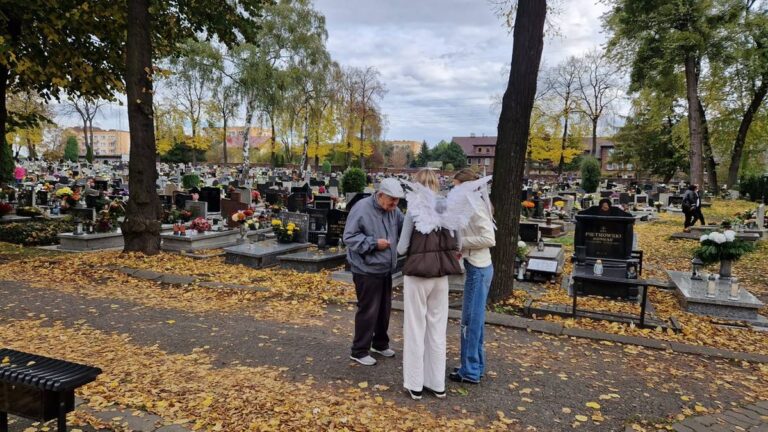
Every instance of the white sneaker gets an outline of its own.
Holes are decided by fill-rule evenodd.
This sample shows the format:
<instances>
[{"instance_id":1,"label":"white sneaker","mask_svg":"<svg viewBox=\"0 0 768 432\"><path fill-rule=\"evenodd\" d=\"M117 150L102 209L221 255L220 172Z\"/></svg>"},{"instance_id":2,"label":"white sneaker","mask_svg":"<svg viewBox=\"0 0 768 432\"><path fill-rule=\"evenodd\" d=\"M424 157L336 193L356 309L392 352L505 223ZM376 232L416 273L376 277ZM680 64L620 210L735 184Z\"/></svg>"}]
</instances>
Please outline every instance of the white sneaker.
<instances>
[{"instance_id":1,"label":"white sneaker","mask_svg":"<svg viewBox=\"0 0 768 432\"><path fill-rule=\"evenodd\" d=\"M383 350L379 350L372 348L371 347L371 351L385 357L394 357L395 355L395 351L389 348Z\"/></svg>"},{"instance_id":2,"label":"white sneaker","mask_svg":"<svg viewBox=\"0 0 768 432\"><path fill-rule=\"evenodd\" d=\"M357 362L362 365L367 366L372 366L376 364L377 362L374 358L369 355L366 356L361 358L357 358L353 356L350 356L350 359Z\"/></svg>"}]
</instances>

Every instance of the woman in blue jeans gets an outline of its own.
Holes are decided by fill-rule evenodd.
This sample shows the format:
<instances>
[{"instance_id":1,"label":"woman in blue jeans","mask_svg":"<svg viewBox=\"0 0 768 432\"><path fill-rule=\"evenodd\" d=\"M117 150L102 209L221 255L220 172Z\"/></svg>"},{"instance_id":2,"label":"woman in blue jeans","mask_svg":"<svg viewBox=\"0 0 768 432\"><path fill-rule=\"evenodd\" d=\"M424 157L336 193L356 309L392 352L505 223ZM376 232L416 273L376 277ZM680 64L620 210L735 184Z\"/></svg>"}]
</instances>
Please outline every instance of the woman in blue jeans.
<instances>
[{"instance_id":1,"label":"woman in blue jeans","mask_svg":"<svg viewBox=\"0 0 768 432\"><path fill-rule=\"evenodd\" d=\"M486 302L493 276L490 248L495 246L495 235L491 204L486 190L481 194L474 194L473 206L475 210L467 227L462 230L461 237L462 253L466 276L464 288L461 327L461 350L460 354L461 364L448 378L453 381L477 384L484 374L485 360L483 344ZM472 170L464 169L455 174L453 181L456 185L479 178Z\"/></svg>"}]
</instances>

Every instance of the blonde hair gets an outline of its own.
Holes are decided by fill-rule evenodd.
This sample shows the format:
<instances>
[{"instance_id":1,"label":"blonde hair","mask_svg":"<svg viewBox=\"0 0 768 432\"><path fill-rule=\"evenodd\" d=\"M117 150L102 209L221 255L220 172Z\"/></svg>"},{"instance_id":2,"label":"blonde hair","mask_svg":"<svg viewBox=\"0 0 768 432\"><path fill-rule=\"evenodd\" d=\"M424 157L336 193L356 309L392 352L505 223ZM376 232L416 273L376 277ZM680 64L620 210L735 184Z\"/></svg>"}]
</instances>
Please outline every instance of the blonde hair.
<instances>
[{"instance_id":1,"label":"blonde hair","mask_svg":"<svg viewBox=\"0 0 768 432\"><path fill-rule=\"evenodd\" d=\"M414 180L428 188L432 189L435 192L439 192L440 186L438 177L434 170L427 169L420 169L414 176Z\"/></svg>"},{"instance_id":2,"label":"blonde hair","mask_svg":"<svg viewBox=\"0 0 768 432\"><path fill-rule=\"evenodd\" d=\"M479 177L473 170L468 168L464 168L456 173L453 178L458 181L462 183L469 181L477 180Z\"/></svg>"}]
</instances>

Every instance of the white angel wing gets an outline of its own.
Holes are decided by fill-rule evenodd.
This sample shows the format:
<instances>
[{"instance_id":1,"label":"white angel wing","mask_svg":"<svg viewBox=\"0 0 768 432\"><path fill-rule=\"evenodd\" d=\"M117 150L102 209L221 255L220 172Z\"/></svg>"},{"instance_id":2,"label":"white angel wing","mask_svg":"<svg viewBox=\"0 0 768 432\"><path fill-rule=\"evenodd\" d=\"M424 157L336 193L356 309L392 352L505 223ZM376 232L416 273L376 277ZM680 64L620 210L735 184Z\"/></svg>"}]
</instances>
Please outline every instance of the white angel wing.
<instances>
[{"instance_id":1,"label":"white angel wing","mask_svg":"<svg viewBox=\"0 0 768 432\"><path fill-rule=\"evenodd\" d=\"M408 205L408 212L413 218L415 230L423 234L428 234L441 226L441 219L442 215L437 212L437 194L430 189L418 183L404 181L403 183L407 186L406 198Z\"/></svg>"},{"instance_id":2,"label":"white angel wing","mask_svg":"<svg viewBox=\"0 0 768 432\"><path fill-rule=\"evenodd\" d=\"M488 196L487 187L488 182L492 179L492 176L487 176L477 180L462 183L456 186L448 193L447 200L447 205L448 211L443 216L442 226L453 230L460 230L466 227L474 214L479 211L488 211L489 216L492 212L490 210L490 200Z\"/></svg>"}]
</instances>

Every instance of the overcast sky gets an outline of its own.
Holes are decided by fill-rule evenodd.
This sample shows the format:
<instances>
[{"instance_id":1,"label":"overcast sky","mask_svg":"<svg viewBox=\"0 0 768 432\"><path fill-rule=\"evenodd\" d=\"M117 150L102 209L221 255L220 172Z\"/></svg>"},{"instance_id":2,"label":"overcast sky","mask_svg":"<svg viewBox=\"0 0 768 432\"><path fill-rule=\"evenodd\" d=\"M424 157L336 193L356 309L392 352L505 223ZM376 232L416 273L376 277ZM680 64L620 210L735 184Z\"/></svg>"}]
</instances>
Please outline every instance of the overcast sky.
<instances>
[{"instance_id":1,"label":"overcast sky","mask_svg":"<svg viewBox=\"0 0 768 432\"><path fill-rule=\"evenodd\" d=\"M495 135L499 115L491 107L494 95L503 93L507 77L503 72L511 60L512 37L499 18L494 15L491 4L485 0L315 0L315 7L327 18L328 48L333 58L344 66L376 66L388 91L381 104L388 121L385 139L425 140L432 146L442 139L477 134ZM578 55L605 42L599 20L606 7L595 0L565 0L555 23L562 35L546 38L544 53L544 65L555 65L569 55ZM128 129L126 107L108 107L94 123L103 128ZM76 124L75 120L60 119L63 125Z\"/></svg>"}]
</instances>

